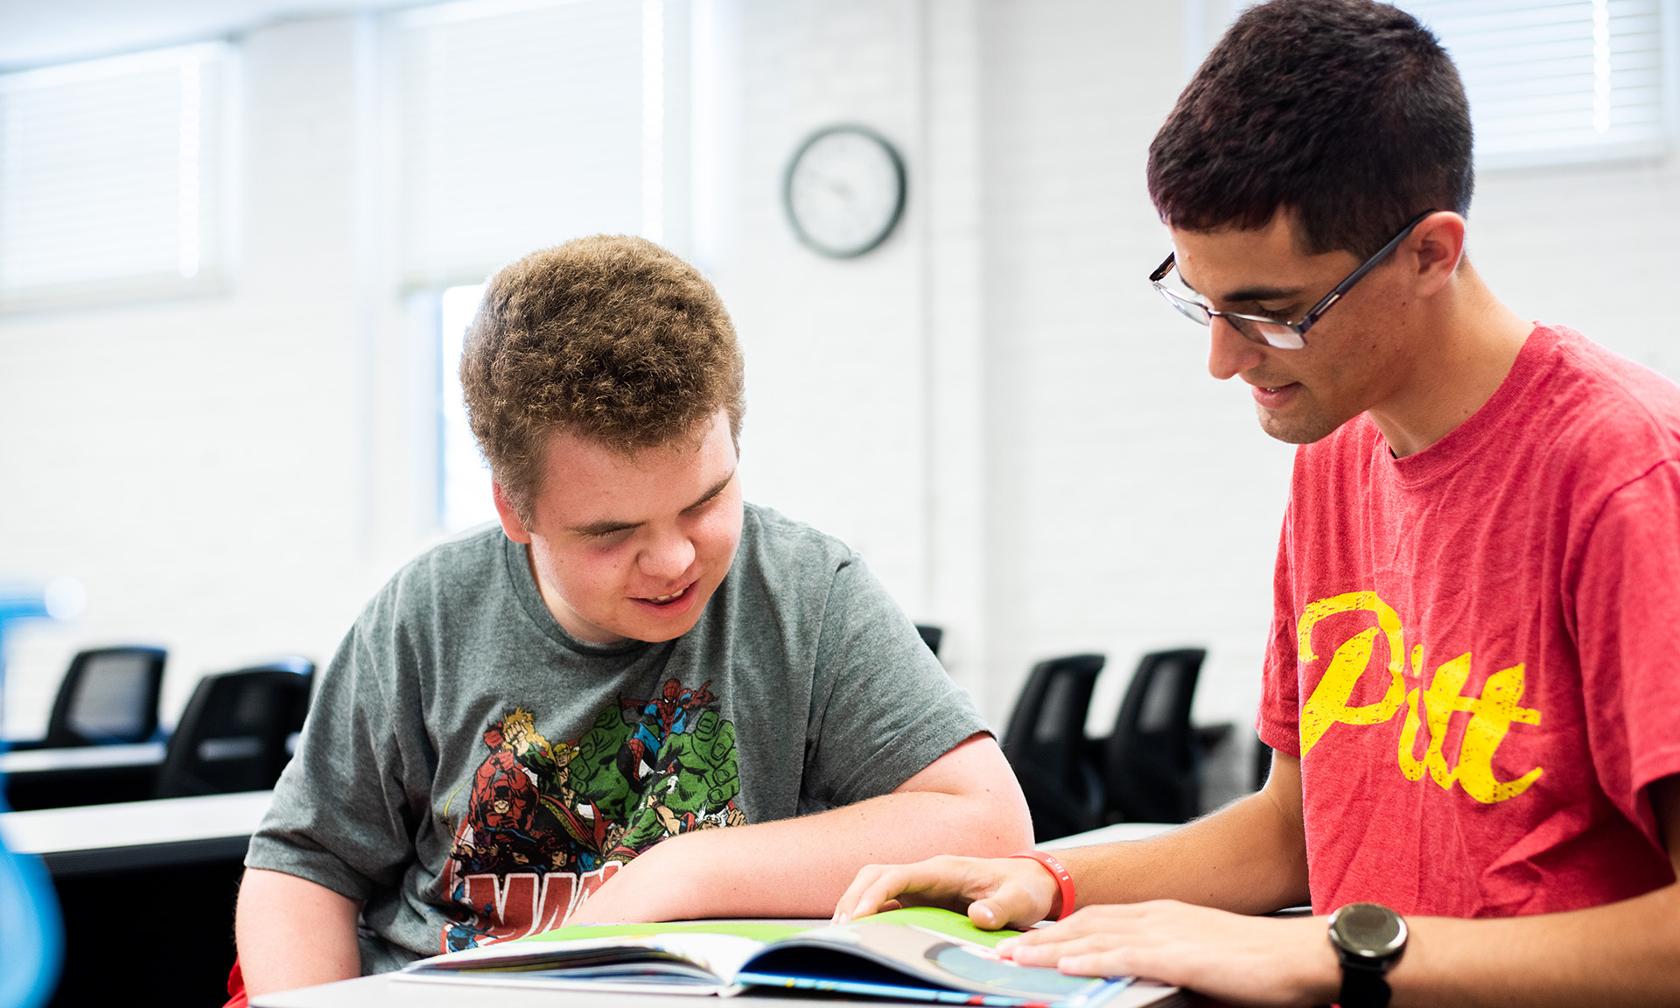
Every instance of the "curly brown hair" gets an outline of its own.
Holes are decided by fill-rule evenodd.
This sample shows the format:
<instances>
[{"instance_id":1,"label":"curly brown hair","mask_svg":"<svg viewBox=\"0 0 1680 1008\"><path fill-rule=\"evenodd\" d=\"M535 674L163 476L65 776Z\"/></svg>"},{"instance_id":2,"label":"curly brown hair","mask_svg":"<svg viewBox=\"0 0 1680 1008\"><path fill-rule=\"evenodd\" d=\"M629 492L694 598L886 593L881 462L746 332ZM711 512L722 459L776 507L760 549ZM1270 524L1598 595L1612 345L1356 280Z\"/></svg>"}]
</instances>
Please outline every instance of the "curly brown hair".
<instances>
[{"instance_id":1,"label":"curly brown hair","mask_svg":"<svg viewBox=\"0 0 1680 1008\"><path fill-rule=\"evenodd\" d=\"M737 445L743 411L743 362L734 328L715 289L691 265L654 243L632 236L596 235L534 252L500 270L490 281L467 336L459 372L470 425L495 479L523 520L530 520L530 505L543 483L542 448L549 434L564 429L627 454L689 437L699 423L725 407Z\"/></svg>"}]
</instances>

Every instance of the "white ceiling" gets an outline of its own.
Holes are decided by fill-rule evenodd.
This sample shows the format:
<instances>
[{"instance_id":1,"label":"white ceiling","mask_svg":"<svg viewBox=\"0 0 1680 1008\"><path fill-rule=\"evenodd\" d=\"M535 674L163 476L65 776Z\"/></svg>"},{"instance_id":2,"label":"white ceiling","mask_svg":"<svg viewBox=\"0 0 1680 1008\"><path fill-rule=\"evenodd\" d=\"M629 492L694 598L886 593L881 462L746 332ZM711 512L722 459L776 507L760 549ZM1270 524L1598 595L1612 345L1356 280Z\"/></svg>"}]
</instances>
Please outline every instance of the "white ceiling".
<instances>
[{"instance_id":1,"label":"white ceiling","mask_svg":"<svg viewBox=\"0 0 1680 1008\"><path fill-rule=\"evenodd\" d=\"M15 69L225 36L274 21L416 5L424 0L0 0L0 69Z\"/></svg>"}]
</instances>

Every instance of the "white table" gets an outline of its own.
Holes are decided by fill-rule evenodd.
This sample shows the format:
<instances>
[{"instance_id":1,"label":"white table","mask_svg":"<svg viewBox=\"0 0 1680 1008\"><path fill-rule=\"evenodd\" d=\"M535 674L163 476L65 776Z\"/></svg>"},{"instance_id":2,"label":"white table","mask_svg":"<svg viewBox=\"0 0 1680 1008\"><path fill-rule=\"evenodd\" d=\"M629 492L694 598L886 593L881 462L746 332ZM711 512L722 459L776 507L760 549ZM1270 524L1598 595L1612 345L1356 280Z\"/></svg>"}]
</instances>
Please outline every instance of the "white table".
<instances>
[{"instance_id":1,"label":"white table","mask_svg":"<svg viewBox=\"0 0 1680 1008\"><path fill-rule=\"evenodd\" d=\"M1101 827L1081 833L1044 842L1038 845L1043 850L1057 850L1122 841L1146 839L1177 828L1176 824L1124 822Z\"/></svg>"},{"instance_id":2,"label":"white table","mask_svg":"<svg viewBox=\"0 0 1680 1008\"><path fill-rule=\"evenodd\" d=\"M104 804L136 801L153 797L168 747L162 742L16 750L0 753L0 768L8 806L22 811L88 804Z\"/></svg>"},{"instance_id":3,"label":"white table","mask_svg":"<svg viewBox=\"0 0 1680 1008\"><path fill-rule=\"evenodd\" d=\"M72 770L96 770L162 764L166 750L166 743L159 741L141 743L19 750L0 753L0 774L7 775Z\"/></svg>"},{"instance_id":4,"label":"white table","mask_svg":"<svg viewBox=\"0 0 1680 1008\"><path fill-rule=\"evenodd\" d=\"M53 875L61 877L119 868L137 868L241 857L271 800L272 792L264 791L0 813L0 834L9 849L39 855Z\"/></svg>"}]
</instances>

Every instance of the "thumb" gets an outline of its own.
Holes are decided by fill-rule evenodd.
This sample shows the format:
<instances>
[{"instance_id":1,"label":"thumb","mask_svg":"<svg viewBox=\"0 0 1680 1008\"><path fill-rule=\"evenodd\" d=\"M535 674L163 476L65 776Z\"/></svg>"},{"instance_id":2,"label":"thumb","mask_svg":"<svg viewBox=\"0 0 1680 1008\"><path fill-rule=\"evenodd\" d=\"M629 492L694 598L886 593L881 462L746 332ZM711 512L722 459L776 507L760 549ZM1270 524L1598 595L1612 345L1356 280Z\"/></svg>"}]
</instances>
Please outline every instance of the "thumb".
<instances>
[{"instance_id":1,"label":"thumb","mask_svg":"<svg viewBox=\"0 0 1680 1008\"><path fill-rule=\"evenodd\" d=\"M985 930L996 930L1008 927L1022 928L1030 926L1043 918L1046 909L1034 909L1031 894L1021 886L1005 885L992 894L969 905L968 916L975 925Z\"/></svg>"},{"instance_id":2,"label":"thumb","mask_svg":"<svg viewBox=\"0 0 1680 1008\"><path fill-rule=\"evenodd\" d=\"M994 931L1006 927L1020 929L1030 927L1045 918L1051 911L1057 892L1055 880L1045 866L1022 858L998 858L980 863L988 870L971 880L970 891L981 897L972 902L969 909L970 920L978 927Z\"/></svg>"},{"instance_id":3,"label":"thumb","mask_svg":"<svg viewBox=\"0 0 1680 1008\"><path fill-rule=\"evenodd\" d=\"M998 930L1007 922L1007 917L1002 915L992 899L974 901L969 905L967 914L972 923L983 930Z\"/></svg>"}]
</instances>

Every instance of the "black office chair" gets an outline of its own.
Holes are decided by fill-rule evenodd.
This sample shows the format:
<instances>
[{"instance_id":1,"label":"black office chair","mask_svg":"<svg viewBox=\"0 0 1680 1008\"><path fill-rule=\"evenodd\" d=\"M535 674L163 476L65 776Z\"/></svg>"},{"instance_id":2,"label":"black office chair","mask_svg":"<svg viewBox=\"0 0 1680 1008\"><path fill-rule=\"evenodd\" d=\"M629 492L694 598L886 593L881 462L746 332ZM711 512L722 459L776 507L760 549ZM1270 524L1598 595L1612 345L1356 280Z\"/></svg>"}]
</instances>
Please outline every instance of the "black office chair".
<instances>
[{"instance_id":1,"label":"black office chair","mask_svg":"<svg viewBox=\"0 0 1680 1008\"><path fill-rule=\"evenodd\" d=\"M937 658L939 653L944 631L941 627L927 624L916 624L916 629L923 641Z\"/></svg>"},{"instance_id":2,"label":"black office chair","mask_svg":"<svg viewBox=\"0 0 1680 1008\"><path fill-rule=\"evenodd\" d=\"M1201 812L1201 762L1205 747L1229 730L1229 725L1201 734L1191 725L1190 714L1199 672L1207 653L1203 648L1189 648L1143 654L1121 704L1113 732L1103 744L1104 819L1109 822L1130 821L1183 823Z\"/></svg>"},{"instance_id":3,"label":"black office chair","mask_svg":"<svg viewBox=\"0 0 1680 1008\"><path fill-rule=\"evenodd\" d=\"M1002 747L1023 788L1033 820L1036 840L1045 841L1100 826L1102 805L1101 782L1089 760L1084 726L1095 681L1106 659L1100 654L1081 654L1044 660L1033 667L1006 727Z\"/></svg>"},{"instance_id":4,"label":"black office chair","mask_svg":"<svg viewBox=\"0 0 1680 1008\"><path fill-rule=\"evenodd\" d=\"M157 797L170 797L261 790L272 788L290 758L292 739L302 728L307 711L314 666L304 659L289 659L203 678L195 689L168 744L166 756L158 775Z\"/></svg>"},{"instance_id":5,"label":"black office chair","mask_svg":"<svg viewBox=\"0 0 1680 1008\"><path fill-rule=\"evenodd\" d=\"M157 736L159 699L167 654L163 648L143 646L118 646L80 651L73 658L58 690L41 747L52 748L147 742Z\"/></svg>"},{"instance_id":6,"label":"black office chair","mask_svg":"<svg viewBox=\"0 0 1680 1008\"><path fill-rule=\"evenodd\" d=\"M1260 739L1254 738L1253 761L1251 768L1253 790L1258 791L1264 787L1270 775L1273 755L1273 750Z\"/></svg>"}]
</instances>

